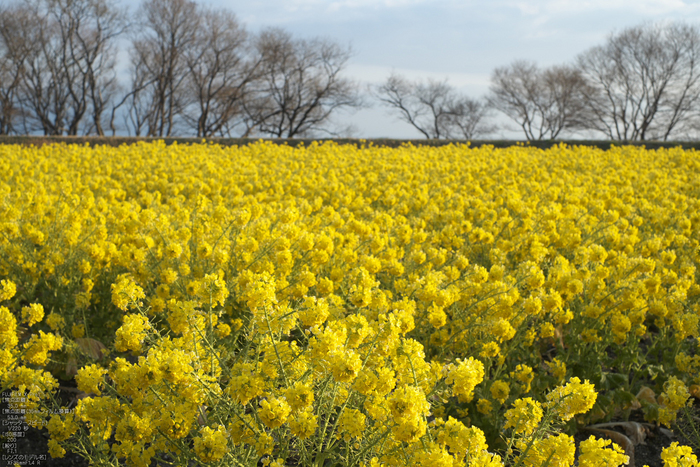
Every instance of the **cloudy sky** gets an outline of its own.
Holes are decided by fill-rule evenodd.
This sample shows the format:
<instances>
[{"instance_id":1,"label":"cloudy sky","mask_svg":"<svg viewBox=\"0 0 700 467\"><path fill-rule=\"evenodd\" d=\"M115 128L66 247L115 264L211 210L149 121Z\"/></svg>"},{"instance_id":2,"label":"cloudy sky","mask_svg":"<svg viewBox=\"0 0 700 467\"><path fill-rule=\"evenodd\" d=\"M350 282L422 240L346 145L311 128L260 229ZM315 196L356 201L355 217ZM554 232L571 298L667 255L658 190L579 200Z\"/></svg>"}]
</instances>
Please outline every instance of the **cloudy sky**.
<instances>
[{"instance_id":1,"label":"cloudy sky","mask_svg":"<svg viewBox=\"0 0 700 467\"><path fill-rule=\"evenodd\" d=\"M202 3L230 8L252 33L269 26L283 27L299 37L325 36L352 47L354 54L347 67L346 75L369 84L381 83L393 71L414 79L446 79L461 91L474 98L487 94L491 71L496 67L506 65L517 59L533 60L543 67L572 61L577 54L602 43L611 32L646 22L671 21L681 20L700 24L700 0L385 0L197 0ZM420 134L405 123L400 122L386 109L376 104L372 108L349 115L338 116L338 123L355 125L357 137L421 138ZM501 136L518 137L518 133L504 131Z\"/></svg>"}]
</instances>

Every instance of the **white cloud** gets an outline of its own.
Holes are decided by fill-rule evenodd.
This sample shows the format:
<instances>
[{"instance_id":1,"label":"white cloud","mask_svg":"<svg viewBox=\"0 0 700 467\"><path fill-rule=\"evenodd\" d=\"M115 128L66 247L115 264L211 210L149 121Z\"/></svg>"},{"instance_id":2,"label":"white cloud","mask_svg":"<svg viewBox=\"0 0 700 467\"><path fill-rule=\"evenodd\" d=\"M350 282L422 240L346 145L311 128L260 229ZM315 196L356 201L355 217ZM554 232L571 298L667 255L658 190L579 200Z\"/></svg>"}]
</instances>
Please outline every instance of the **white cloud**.
<instances>
[{"instance_id":1,"label":"white cloud","mask_svg":"<svg viewBox=\"0 0 700 467\"><path fill-rule=\"evenodd\" d=\"M692 7L683 0L560 0L528 1L518 0L516 1L506 1L507 4L518 9L523 15L548 15L555 16L561 14L575 14L587 12L622 10L646 15L667 14Z\"/></svg>"},{"instance_id":2,"label":"white cloud","mask_svg":"<svg viewBox=\"0 0 700 467\"><path fill-rule=\"evenodd\" d=\"M295 13L300 12L304 12L317 14L322 13L333 13L344 10L361 10L374 11L383 9L407 8L418 5L429 3L436 3L436 0L327 0L290 0L282 1L275 0L266 2L266 9L273 14L285 11ZM274 5L275 7L269 8Z\"/></svg>"},{"instance_id":3,"label":"white cloud","mask_svg":"<svg viewBox=\"0 0 700 467\"><path fill-rule=\"evenodd\" d=\"M320 1L319 4L328 4L327 11L335 11L343 9L372 8L370 9L393 8L398 8L414 6L419 4L432 2L434 0L384 0L380 1L372 0L336 0L328 2Z\"/></svg>"},{"instance_id":4,"label":"white cloud","mask_svg":"<svg viewBox=\"0 0 700 467\"><path fill-rule=\"evenodd\" d=\"M683 0L545 0L537 1L515 0L506 0L504 4L518 10L522 15L538 17L545 21L558 17L600 12L623 12L645 16L654 16L694 12L698 10L698 5L689 3Z\"/></svg>"},{"instance_id":5,"label":"white cloud","mask_svg":"<svg viewBox=\"0 0 700 467\"><path fill-rule=\"evenodd\" d=\"M523 20L521 31L524 39L540 40L561 37L572 37L572 31L561 27L567 22L580 21L576 29L582 33L585 29L589 37L593 31L591 18L598 17L609 28L604 31L598 30L592 37L600 40L613 30L609 29L611 23L616 21L619 27L629 26L631 21L636 23L640 21L671 21L678 20L693 21L700 18L700 4L682 0L530 0L498 0L501 6L518 12Z\"/></svg>"}]
</instances>

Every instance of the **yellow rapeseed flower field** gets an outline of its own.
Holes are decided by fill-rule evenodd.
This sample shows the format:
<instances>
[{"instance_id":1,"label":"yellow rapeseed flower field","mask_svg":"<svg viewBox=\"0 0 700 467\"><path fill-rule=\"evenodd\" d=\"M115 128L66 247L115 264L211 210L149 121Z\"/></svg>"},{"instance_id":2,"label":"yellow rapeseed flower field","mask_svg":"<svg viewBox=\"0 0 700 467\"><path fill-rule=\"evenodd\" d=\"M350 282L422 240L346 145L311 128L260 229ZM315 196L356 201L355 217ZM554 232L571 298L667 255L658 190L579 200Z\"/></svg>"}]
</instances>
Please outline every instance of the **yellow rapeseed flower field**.
<instances>
[{"instance_id":1,"label":"yellow rapeseed flower field","mask_svg":"<svg viewBox=\"0 0 700 467\"><path fill-rule=\"evenodd\" d=\"M236 148L203 143L185 146L154 142L114 147L78 145L0 146L0 379L3 388L23 392L28 422L48 429L53 458L72 450L99 465L148 466L154 459L179 465L269 466L572 466L577 456L572 434L585 425L641 412L648 422L674 427L676 418L700 392L700 356L697 351L700 287L695 273L700 259L700 153L675 149L556 147L546 150L517 146L504 149L460 145L389 148L325 143L296 148L264 142ZM579 445L578 465L623 465L628 459L621 447L593 437ZM665 465L698 465L689 447L675 444L661 455ZM68 407L55 394L72 379L83 396Z\"/></svg>"}]
</instances>

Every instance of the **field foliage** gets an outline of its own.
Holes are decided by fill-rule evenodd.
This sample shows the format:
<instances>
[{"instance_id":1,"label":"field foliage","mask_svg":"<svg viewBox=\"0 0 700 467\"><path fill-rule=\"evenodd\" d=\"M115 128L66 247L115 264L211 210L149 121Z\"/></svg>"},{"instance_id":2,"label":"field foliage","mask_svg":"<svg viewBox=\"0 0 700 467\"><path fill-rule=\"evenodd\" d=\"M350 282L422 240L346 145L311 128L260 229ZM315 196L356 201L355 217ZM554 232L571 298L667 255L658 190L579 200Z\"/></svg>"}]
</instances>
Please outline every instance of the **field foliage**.
<instances>
[{"instance_id":1,"label":"field foliage","mask_svg":"<svg viewBox=\"0 0 700 467\"><path fill-rule=\"evenodd\" d=\"M52 457L72 450L100 465L149 465L153 459L178 465L458 466L567 466L622 465L627 459L620 447L592 438L575 447L572 435L584 425L636 415L672 428L678 412L700 394L697 347L700 288L695 274L700 258L700 153L678 149L649 150L630 146L601 149L561 145L547 149L456 146L386 148L325 143L294 147L261 142L241 147L153 142L115 147L82 145L0 146L0 375L2 387L23 390L29 421L48 430ZM666 465L695 465L688 448L674 445L663 453ZM76 384L75 400L60 399L58 389Z\"/></svg>"}]
</instances>

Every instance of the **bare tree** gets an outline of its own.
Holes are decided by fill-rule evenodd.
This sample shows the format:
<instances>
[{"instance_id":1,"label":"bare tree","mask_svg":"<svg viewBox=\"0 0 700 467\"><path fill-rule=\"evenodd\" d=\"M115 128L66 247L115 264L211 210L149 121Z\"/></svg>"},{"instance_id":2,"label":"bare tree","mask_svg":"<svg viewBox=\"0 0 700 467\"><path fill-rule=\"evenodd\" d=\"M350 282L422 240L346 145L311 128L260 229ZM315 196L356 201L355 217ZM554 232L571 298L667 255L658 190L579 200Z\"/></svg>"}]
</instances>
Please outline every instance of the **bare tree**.
<instances>
[{"instance_id":1,"label":"bare tree","mask_svg":"<svg viewBox=\"0 0 700 467\"><path fill-rule=\"evenodd\" d=\"M114 54L115 39L125 28L124 14L110 6L105 0L39 0L15 5L3 11L1 36L6 52L6 59L3 67L10 76L8 92L2 94L7 98L11 94L23 111L26 132L41 130L45 135L76 134L80 131L102 133L102 114L109 101L116 78ZM81 126L89 112L91 122L88 126Z\"/></svg>"},{"instance_id":2,"label":"bare tree","mask_svg":"<svg viewBox=\"0 0 700 467\"><path fill-rule=\"evenodd\" d=\"M196 132L197 136L205 137L229 132L243 117L243 102L252 84L259 76L261 57L251 54L246 31L233 14L226 10L207 10L202 13L201 23L192 46L184 53L188 72L187 91L192 97L193 101L185 113L185 119Z\"/></svg>"},{"instance_id":3,"label":"bare tree","mask_svg":"<svg viewBox=\"0 0 700 467\"><path fill-rule=\"evenodd\" d=\"M581 113L584 108L584 98L583 89L586 83L579 71L567 66L553 67L543 70L539 69L535 63L524 61L515 61L510 66L496 68L491 76L490 96L489 100L492 106L513 120L520 126L528 140L556 139L564 130L577 130L580 126Z\"/></svg>"},{"instance_id":4,"label":"bare tree","mask_svg":"<svg viewBox=\"0 0 700 467\"><path fill-rule=\"evenodd\" d=\"M376 90L376 94L380 101L389 107L398 111L401 119L410 124L428 139L433 139L459 137L470 139L491 132L494 128L486 123L489 112L489 108L486 102L472 99L458 94L454 88L445 81L412 82L396 74L392 73L384 84L380 85Z\"/></svg>"},{"instance_id":5,"label":"bare tree","mask_svg":"<svg viewBox=\"0 0 700 467\"><path fill-rule=\"evenodd\" d=\"M84 132L104 135L102 117L116 89L115 54L116 38L124 32L126 27L125 12L115 8L104 0L45 0L58 27L63 54L60 58L67 79L65 83L70 99L73 117L69 122L67 132L71 135L77 134L83 117L89 114L90 122Z\"/></svg>"},{"instance_id":6,"label":"bare tree","mask_svg":"<svg viewBox=\"0 0 700 467\"><path fill-rule=\"evenodd\" d=\"M447 127L446 137L458 139L458 138L470 140L492 133L497 130L497 126L489 122L492 109L487 101L480 99L473 99L463 95L461 98L456 98L452 103L447 118L446 129Z\"/></svg>"},{"instance_id":7,"label":"bare tree","mask_svg":"<svg viewBox=\"0 0 700 467\"><path fill-rule=\"evenodd\" d=\"M188 74L186 55L196 39L201 17L197 4L190 0L144 0L139 9L138 15L141 19L138 25L138 32L132 41L131 57L132 65L132 88L122 101L131 103L128 111L132 122L138 122L135 131L138 136L143 129L147 136L170 136L175 129L177 122L188 102L185 86Z\"/></svg>"},{"instance_id":8,"label":"bare tree","mask_svg":"<svg viewBox=\"0 0 700 467\"><path fill-rule=\"evenodd\" d=\"M44 3L32 2L14 6L14 18L24 18L28 22L18 27L10 27L2 32L4 36L13 35L5 42L14 44L15 52L12 56L21 61L14 65L22 69L21 80L18 88L17 101L23 110L23 132L28 133L39 130L45 135L59 135L65 133L67 120L74 120L74 116L69 115L69 96L66 83L68 76L67 70L72 65L60 59L67 56L67 44L61 40L60 28L52 18Z\"/></svg>"},{"instance_id":9,"label":"bare tree","mask_svg":"<svg viewBox=\"0 0 700 467\"><path fill-rule=\"evenodd\" d=\"M86 132L104 136L103 115L110 104L118 88L116 70L116 39L127 30L126 12L118 9L104 0L71 0L66 3L71 8L73 20L67 25L73 30L73 34L69 35L71 45L70 50L77 64L80 78L83 83L80 90L87 94L91 122Z\"/></svg>"},{"instance_id":10,"label":"bare tree","mask_svg":"<svg viewBox=\"0 0 700 467\"><path fill-rule=\"evenodd\" d=\"M110 127L113 137L116 133L116 119L117 113L122 106L126 105L126 113L123 115L126 128L133 130L134 136L141 136L148 128L149 118L152 119L153 96L152 87L155 81L148 67L143 55L131 54L131 73L129 90L123 96L120 102L112 107L110 121Z\"/></svg>"},{"instance_id":11,"label":"bare tree","mask_svg":"<svg viewBox=\"0 0 700 467\"><path fill-rule=\"evenodd\" d=\"M589 84L586 95L588 112L586 124L587 128L601 132L611 139L624 140L668 139L671 135L697 123L697 108L700 98L700 30L695 26L674 23L655 25L645 25L629 28L610 36L604 45L595 47L578 56L578 67Z\"/></svg>"},{"instance_id":12,"label":"bare tree","mask_svg":"<svg viewBox=\"0 0 700 467\"><path fill-rule=\"evenodd\" d=\"M320 39L306 40L295 39L287 32L280 29L269 29L261 33L256 41L256 48L261 57L260 79L256 81L255 92L244 101L247 118L247 134L256 131L276 137L290 138L324 130L332 114L339 110L357 108L362 105L357 84L341 75L350 56L350 51L329 40Z\"/></svg>"},{"instance_id":13,"label":"bare tree","mask_svg":"<svg viewBox=\"0 0 700 467\"><path fill-rule=\"evenodd\" d=\"M381 102L400 112L400 118L413 126L428 139L437 139L445 136L448 111L452 89L446 82L438 82L430 80L427 85L420 83L411 82L393 72L384 84L377 88L377 95Z\"/></svg>"},{"instance_id":14,"label":"bare tree","mask_svg":"<svg viewBox=\"0 0 700 467\"><path fill-rule=\"evenodd\" d=\"M0 10L0 134L6 135L17 132L16 125L20 125L19 119L23 116L19 98L20 88L24 74L25 60L30 51L26 40L28 35L32 33L28 28L38 27L38 24L33 24L34 17L28 8L18 5L11 5Z\"/></svg>"}]
</instances>

